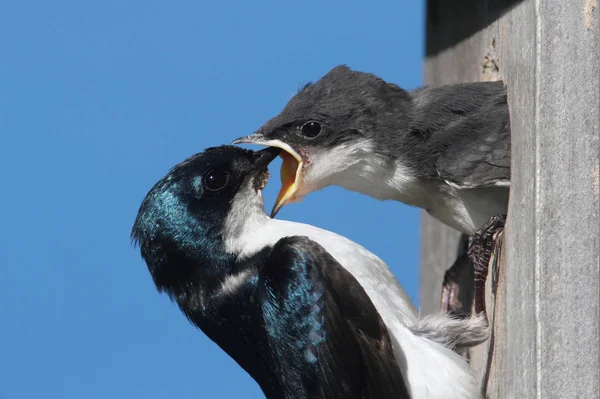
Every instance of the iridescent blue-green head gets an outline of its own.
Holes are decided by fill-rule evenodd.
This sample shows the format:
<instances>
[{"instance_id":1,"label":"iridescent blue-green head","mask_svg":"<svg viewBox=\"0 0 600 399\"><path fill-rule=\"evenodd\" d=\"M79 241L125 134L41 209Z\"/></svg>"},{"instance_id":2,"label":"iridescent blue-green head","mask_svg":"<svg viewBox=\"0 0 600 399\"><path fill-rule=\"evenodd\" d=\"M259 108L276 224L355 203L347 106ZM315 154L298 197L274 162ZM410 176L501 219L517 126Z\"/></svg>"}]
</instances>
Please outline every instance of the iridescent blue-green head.
<instances>
[{"instance_id":1,"label":"iridescent blue-green head","mask_svg":"<svg viewBox=\"0 0 600 399\"><path fill-rule=\"evenodd\" d=\"M143 200L132 230L132 239L139 244L142 256L146 263L158 289L176 297L190 290L209 292L219 285L235 264L235 254L226 251L224 237L230 214L242 204L262 206L262 191L269 176L267 166L279 153L280 149L268 149L256 152L232 146L222 146L208 149L175 166L168 174L155 184Z\"/></svg>"}]
</instances>

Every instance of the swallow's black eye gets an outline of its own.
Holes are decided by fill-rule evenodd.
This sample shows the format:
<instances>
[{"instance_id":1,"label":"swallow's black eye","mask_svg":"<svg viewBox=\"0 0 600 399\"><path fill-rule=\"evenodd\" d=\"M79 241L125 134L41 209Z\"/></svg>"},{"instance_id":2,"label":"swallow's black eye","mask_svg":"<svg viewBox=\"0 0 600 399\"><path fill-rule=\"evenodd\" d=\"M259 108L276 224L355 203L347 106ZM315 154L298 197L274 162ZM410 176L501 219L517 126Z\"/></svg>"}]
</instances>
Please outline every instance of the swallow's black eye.
<instances>
[{"instance_id":1,"label":"swallow's black eye","mask_svg":"<svg viewBox=\"0 0 600 399\"><path fill-rule=\"evenodd\" d=\"M307 137L311 138L315 137L320 134L322 128L320 123L313 121L308 121L302 125L301 130L302 134Z\"/></svg>"},{"instance_id":2,"label":"swallow's black eye","mask_svg":"<svg viewBox=\"0 0 600 399\"><path fill-rule=\"evenodd\" d=\"M223 189L227 185L229 178L229 173L223 170L219 169L215 169L208 172L204 179L204 184L207 190L212 191L217 191Z\"/></svg>"}]
</instances>

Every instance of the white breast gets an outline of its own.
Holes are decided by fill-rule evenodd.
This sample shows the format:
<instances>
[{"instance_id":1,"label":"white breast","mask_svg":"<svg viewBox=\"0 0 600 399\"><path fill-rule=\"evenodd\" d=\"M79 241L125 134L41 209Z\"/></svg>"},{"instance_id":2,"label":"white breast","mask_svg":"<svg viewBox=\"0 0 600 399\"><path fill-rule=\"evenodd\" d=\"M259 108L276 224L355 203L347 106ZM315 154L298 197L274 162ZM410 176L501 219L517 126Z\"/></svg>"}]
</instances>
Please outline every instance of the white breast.
<instances>
[{"instance_id":1,"label":"white breast","mask_svg":"<svg viewBox=\"0 0 600 399\"><path fill-rule=\"evenodd\" d=\"M496 187L460 187L450 182L436 181L424 181L414 176L401 159L397 159L392 168L387 159L374 153L372 142L362 141L357 143L339 146L326 152L312 151L311 156L311 165L305 177L305 187L301 188L302 195L328 185L338 185L352 191L359 192L380 200L394 200L425 209L433 216L447 225L467 234L472 234L487 222L490 217L507 213L509 182L499 182Z\"/></svg>"}]
</instances>

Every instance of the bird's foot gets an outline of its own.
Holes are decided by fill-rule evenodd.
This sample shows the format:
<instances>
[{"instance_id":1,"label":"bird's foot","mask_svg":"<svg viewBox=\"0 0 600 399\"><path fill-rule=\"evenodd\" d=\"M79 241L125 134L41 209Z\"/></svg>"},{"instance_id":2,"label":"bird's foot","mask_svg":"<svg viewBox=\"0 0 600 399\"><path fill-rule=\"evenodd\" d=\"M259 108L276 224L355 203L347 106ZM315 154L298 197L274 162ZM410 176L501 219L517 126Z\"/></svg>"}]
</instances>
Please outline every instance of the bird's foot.
<instances>
[{"instance_id":1,"label":"bird's foot","mask_svg":"<svg viewBox=\"0 0 600 399\"><path fill-rule=\"evenodd\" d=\"M463 274L468 268L470 260L465 253L457 258L453 265L445 272L441 294L441 307L440 309L442 313L456 312L460 311L463 305L459 298L460 284Z\"/></svg>"},{"instance_id":2,"label":"bird's foot","mask_svg":"<svg viewBox=\"0 0 600 399\"><path fill-rule=\"evenodd\" d=\"M498 247L498 239L503 231L506 219L506 215L498 215L489 219L487 223L471 236L469 237L469 241L467 253L474 267L474 308L476 314L485 313L486 309L485 296L485 288L489 265L491 259Z\"/></svg>"}]
</instances>

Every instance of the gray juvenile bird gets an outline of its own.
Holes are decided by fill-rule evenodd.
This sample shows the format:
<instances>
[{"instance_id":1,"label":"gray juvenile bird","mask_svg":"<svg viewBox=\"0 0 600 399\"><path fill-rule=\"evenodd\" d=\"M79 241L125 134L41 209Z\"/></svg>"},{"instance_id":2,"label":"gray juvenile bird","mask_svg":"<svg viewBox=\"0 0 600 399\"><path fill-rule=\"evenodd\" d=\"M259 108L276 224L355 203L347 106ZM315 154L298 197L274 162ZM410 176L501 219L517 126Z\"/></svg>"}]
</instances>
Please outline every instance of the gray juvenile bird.
<instances>
[{"instance_id":1,"label":"gray juvenile bird","mask_svg":"<svg viewBox=\"0 0 600 399\"><path fill-rule=\"evenodd\" d=\"M255 134L237 139L233 143L250 143L282 148L283 161L281 171L282 187L272 211L272 217L287 203L300 201L305 195L330 185L336 185L383 200L391 199L422 208L444 223L466 234L473 235L493 216L506 214L510 182L510 122L505 88L502 82L483 82L419 88L413 91L407 91L372 74L354 71L345 66L337 66L315 83L305 85L288 103L281 113L268 121Z\"/></svg>"}]
</instances>

